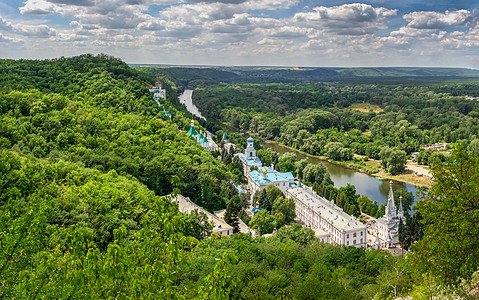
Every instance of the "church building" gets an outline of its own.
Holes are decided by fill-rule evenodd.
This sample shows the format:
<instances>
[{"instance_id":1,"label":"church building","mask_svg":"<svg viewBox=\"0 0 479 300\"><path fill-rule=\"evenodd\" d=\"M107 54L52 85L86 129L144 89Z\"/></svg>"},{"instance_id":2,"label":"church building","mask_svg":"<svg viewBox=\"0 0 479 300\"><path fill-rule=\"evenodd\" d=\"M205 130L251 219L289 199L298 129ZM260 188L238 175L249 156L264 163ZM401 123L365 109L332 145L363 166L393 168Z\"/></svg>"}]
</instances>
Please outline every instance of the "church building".
<instances>
[{"instance_id":1,"label":"church building","mask_svg":"<svg viewBox=\"0 0 479 300\"><path fill-rule=\"evenodd\" d=\"M400 220L405 221L403 208L402 207L402 197L400 197L399 208L396 207L392 187L392 180L390 183L390 189L385 209L385 213L382 217L377 220L375 228L374 228L379 238L383 243L384 247L390 248L394 245L398 243L398 229Z\"/></svg>"},{"instance_id":2,"label":"church building","mask_svg":"<svg viewBox=\"0 0 479 300\"><path fill-rule=\"evenodd\" d=\"M252 196L257 192L260 191L269 185L273 185L279 188L284 194L286 190L292 187L296 187L296 184L294 182L294 177L291 172L283 172L285 173L278 172L272 168L268 167L260 167L259 169L248 172L248 177L247 175L249 189Z\"/></svg>"},{"instance_id":3,"label":"church building","mask_svg":"<svg viewBox=\"0 0 479 300\"><path fill-rule=\"evenodd\" d=\"M247 178L249 190L252 198L256 192L260 191L269 185L273 185L279 188L284 194L287 188L295 187L294 178L293 174L290 172L278 172L271 167L263 167L260 159L256 155L256 151L254 148L254 139L250 137L247 140L247 147L244 153L239 153L235 154L240 160L243 167L244 175ZM255 169L251 170L253 166Z\"/></svg>"},{"instance_id":4,"label":"church building","mask_svg":"<svg viewBox=\"0 0 479 300\"><path fill-rule=\"evenodd\" d=\"M294 199L296 216L304 225L314 230L316 236L326 243L367 248L367 225L360 222L354 217L345 212L332 201L330 201L320 196L309 187L298 183L298 187L292 188L286 190L285 197Z\"/></svg>"},{"instance_id":5,"label":"church building","mask_svg":"<svg viewBox=\"0 0 479 300\"><path fill-rule=\"evenodd\" d=\"M247 147L245 151L245 153L238 153L234 155L239 158L241 163L243 167L244 176L248 179L248 174L253 166L258 168L262 167L262 163L260 159L256 156L256 151L253 146L254 140L253 138L249 137L247 140Z\"/></svg>"},{"instance_id":6,"label":"church building","mask_svg":"<svg viewBox=\"0 0 479 300\"><path fill-rule=\"evenodd\" d=\"M198 144L208 151L217 151L219 148L216 143L212 140L212 138L207 136L207 132L204 133L204 136L202 131L199 132L201 133L197 133L194 126L194 121L192 118L191 122L191 126L187 134L195 138Z\"/></svg>"}]
</instances>

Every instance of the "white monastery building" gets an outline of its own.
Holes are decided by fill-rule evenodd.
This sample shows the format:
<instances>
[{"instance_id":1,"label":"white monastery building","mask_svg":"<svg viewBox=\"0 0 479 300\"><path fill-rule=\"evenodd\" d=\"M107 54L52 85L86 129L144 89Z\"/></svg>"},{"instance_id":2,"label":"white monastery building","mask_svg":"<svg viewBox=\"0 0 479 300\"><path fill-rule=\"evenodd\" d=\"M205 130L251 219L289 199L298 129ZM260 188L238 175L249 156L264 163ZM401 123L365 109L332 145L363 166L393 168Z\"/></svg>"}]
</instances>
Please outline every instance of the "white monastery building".
<instances>
[{"instance_id":1,"label":"white monastery building","mask_svg":"<svg viewBox=\"0 0 479 300\"><path fill-rule=\"evenodd\" d=\"M208 218L208 220L214 224L213 228L212 233L217 232L223 235L229 236L233 234L233 227L227 223L219 217L209 212L203 208L199 206L193 202L188 198L181 195L177 195L171 202L178 202L178 207L180 212L189 214L195 209L202 212L206 214Z\"/></svg>"},{"instance_id":2,"label":"white monastery building","mask_svg":"<svg viewBox=\"0 0 479 300\"><path fill-rule=\"evenodd\" d=\"M285 197L292 198L295 202L295 210L297 218L307 226L314 230L317 237L326 242L333 244L358 247L367 247L367 225L361 223L354 217L344 212L341 208L334 204L334 201L330 201L318 195L309 187L302 186L299 182L298 187L287 189L285 193Z\"/></svg>"},{"instance_id":3,"label":"white monastery building","mask_svg":"<svg viewBox=\"0 0 479 300\"><path fill-rule=\"evenodd\" d=\"M296 187L296 184L294 182L294 177L291 172L286 172L282 173L277 171L270 167L261 167L257 170L249 171L247 175L248 183L251 195L253 195L257 192L260 191L269 185L273 185L279 188L284 194L286 190L292 187Z\"/></svg>"},{"instance_id":4,"label":"white monastery building","mask_svg":"<svg viewBox=\"0 0 479 300\"><path fill-rule=\"evenodd\" d=\"M234 155L239 158L243 167L244 176L247 178L249 191L252 199L256 192L260 191L269 185L273 185L279 188L284 193L289 188L296 187L293 174L290 172L278 172L272 167L263 167L260 159L256 156L256 152L253 145L254 141L251 137L247 139L247 147L244 153L238 153ZM251 171L252 167L256 167L257 168Z\"/></svg>"},{"instance_id":5,"label":"white monastery building","mask_svg":"<svg viewBox=\"0 0 479 300\"><path fill-rule=\"evenodd\" d=\"M155 86L151 87L148 91L152 92L155 99L156 100L160 98L165 99L166 99L166 89L163 89L162 86L161 82L157 79Z\"/></svg>"}]
</instances>

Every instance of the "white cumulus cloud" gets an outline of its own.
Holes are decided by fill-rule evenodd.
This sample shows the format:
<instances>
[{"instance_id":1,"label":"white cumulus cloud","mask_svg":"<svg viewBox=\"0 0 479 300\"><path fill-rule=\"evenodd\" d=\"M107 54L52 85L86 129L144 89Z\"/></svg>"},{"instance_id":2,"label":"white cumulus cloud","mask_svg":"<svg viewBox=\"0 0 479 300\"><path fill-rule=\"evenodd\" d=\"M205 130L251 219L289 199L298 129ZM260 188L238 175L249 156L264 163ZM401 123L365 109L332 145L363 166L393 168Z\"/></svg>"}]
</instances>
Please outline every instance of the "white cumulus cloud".
<instances>
[{"instance_id":1,"label":"white cumulus cloud","mask_svg":"<svg viewBox=\"0 0 479 300\"><path fill-rule=\"evenodd\" d=\"M24 6L19 8L20 13L22 14L39 15L47 15L55 13L56 9L56 5L55 5L48 1L42 0L27 0Z\"/></svg>"},{"instance_id":2,"label":"white cumulus cloud","mask_svg":"<svg viewBox=\"0 0 479 300\"><path fill-rule=\"evenodd\" d=\"M455 11L446 11L445 13L441 13L432 11L422 11L414 12L407 14L402 17L409 22L407 26L412 28L423 29L440 29L456 27L461 27L469 25L475 18L474 14L467 10L459 10Z\"/></svg>"},{"instance_id":3,"label":"white cumulus cloud","mask_svg":"<svg viewBox=\"0 0 479 300\"><path fill-rule=\"evenodd\" d=\"M382 7L377 8L367 4L359 3L354 3L352 4L345 4L340 6L326 7L325 6L315 7L313 12L297 13L294 15L293 19L298 22L313 25L321 26L327 30L338 34L351 35L359 35L372 33L376 30L386 28L383 22L386 18L394 16L398 13L396 9L389 9Z\"/></svg>"}]
</instances>

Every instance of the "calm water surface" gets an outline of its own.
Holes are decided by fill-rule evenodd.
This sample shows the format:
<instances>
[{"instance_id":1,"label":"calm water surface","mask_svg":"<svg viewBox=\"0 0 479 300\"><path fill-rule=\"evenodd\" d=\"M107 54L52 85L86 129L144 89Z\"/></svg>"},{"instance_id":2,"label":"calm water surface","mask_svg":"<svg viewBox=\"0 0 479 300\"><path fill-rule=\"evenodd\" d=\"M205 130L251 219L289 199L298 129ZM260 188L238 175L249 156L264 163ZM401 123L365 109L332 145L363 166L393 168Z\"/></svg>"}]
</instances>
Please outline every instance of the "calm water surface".
<instances>
[{"instance_id":1,"label":"calm water surface","mask_svg":"<svg viewBox=\"0 0 479 300\"><path fill-rule=\"evenodd\" d=\"M198 117L205 119L201 114L198 108L193 104L192 100L192 96L193 90L185 90L179 97L179 99L180 103L184 105L187 109L190 112Z\"/></svg>"},{"instance_id":2,"label":"calm water surface","mask_svg":"<svg viewBox=\"0 0 479 300\"><path fill-rule=\"evenodd\" d=\"M298 159L308 159L309 163L319 164L323 164L328 170L336 188L346 186L348 183L354 185L357 193L368 197L379 204L386 203L389 191L389 179L381 180L377 178L358 171L324 161L317 158L306 156L305 154L287 148L281 145L274 143L262 143L262 146L266 149L273 150L281 154L288 152L294 152L297 156ZM418 200L419 196L415 193L419 190L412 184L395 181L393 181L393 190L399 189L404 187L415 195L415 199Z\"/></svg>"}]
</instances>

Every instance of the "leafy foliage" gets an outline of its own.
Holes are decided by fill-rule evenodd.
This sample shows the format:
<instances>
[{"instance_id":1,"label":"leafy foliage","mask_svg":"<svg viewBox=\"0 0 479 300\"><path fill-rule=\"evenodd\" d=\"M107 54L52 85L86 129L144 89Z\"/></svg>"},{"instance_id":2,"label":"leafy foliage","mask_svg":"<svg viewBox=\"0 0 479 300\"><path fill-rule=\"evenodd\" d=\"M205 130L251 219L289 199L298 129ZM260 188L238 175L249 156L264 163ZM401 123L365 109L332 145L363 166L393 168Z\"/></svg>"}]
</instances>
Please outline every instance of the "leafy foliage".
<instances>
[{"instance_id":1,"label":"leafy foliage","mask_svg":"<svg viewBox=\"0 0 479 300\"><path fill-rule=\"evenodd\" d=\"M0 298L96 299L101 298L182 298L178 293L179 273L184 267L188 251L199 241L184 234L201 238L211 230L211 226L202 215L183 216L170 198L157 196L178 193L180 187L196 201L212 208L223 208L226 200L234 194L226 167L179 130L190 123L179 110L173 119L178 125L157 118L158 108L145 86L145 78L117 59L103 55L98 56L85 55L74 58L45 61L24 61L0 60L2 75L0 95L0 219ZM234 278L216 278L216 293L228 294ZM221 268L226 268L234 261L227 256ZM200 285L196 291L207 289ZM166 100L164 105L174 105Z\"/></svg>"},{"instance_id":2,"label":"leafy foliage","mask_svg":"<svg viewBox=\"0 0 479 300\"><path fill-rule=\"evenodd\" d=\"M234 251L238 259L238 263L231 266L227 274L238 278L236 286L230 295L230 299L257 299L261 297L267 299L276 299L280 298L291 299L370 299L377 294L387 298L392 294L390 287L383 284L377 276L384 273L389 275L395 262L393 258L388 253L351 247L339 247L319 242L315 239L313 231L308 228L303 228L298 224L279 228L276 234L268 238L252 238L244 234L236 234L226 239L204 241L194 250L187 260L188 266L183 274L181 290L190 297L196 296L188 291L201 283L205 274L213 270L215 263L225 250ZM409 286L403 283L398 284L398 289Z\"/></svg>"},{"instance_id":3,"label":"leafy foliage","mask_svg":"<svg viewBox=\"0 0 479 300\"><path fill-rule=\"evenodd\" d=\"M351 160L353 153L364 155L374 159L380 159L380 151L385 147L401 150L408 154L418 150L421 145L439 142L456 142L460 140L471 141L479 135L479 103L464 98L465 95L475 95L477 91L477 79L466 84L442 78L431 81L417 79L413 82L406 80L378 80L373 84L366 81L356 81L314 82L298 78L296 82L284 81L271 77L268 83L250 83L242 82L215 84L195 89L194 103L205 112L210 120L232 126L240 130L253 132L265 139L273 139L284 144L314 155L325 155L334 160ZM395 155L387 155L389 162L383 162L389 172L396 173L402 171L403 154L395 151ZM379 107L380 111L362 111L355 109L353 105L365 103ZM258 80L251 76L250 81ZM246 71L241 76L248 76Z\"/></svg>"},{"instance_id":4,"label":"leafy foliage","mask_svg":"<svg viewBox=\"0 0 479 300\"><path fill-rule=\"evenodd\" d=\"M393 175L403 171L406 163L406 153L402 150L396 149L392 149L388 147L381 148L381 150L379 155L381 159L381 163L384 169L388 172Z\"/></svg>"},{"instance_id":5,"label":"leafy foliage","mask_svg":"<svg viewBox=\"0 0 479 300\"><path fill-rule=\"evenodd\" d=\"M477 155L468 153L460 146L450 157L446 158L446 164L438 161L431 170L436 182L423 200L417 203L417 209L424 218L425 226L423 238L412 246L415 251L411 262L424 273L431 273L439 282L450 283L456 282L461 277L467 279L479 268L478 252L479 246L477 239L479 235L477 223L479 219L479 208L478 204L479 194L479 160Z\"/></svg>"}]
</instances>

